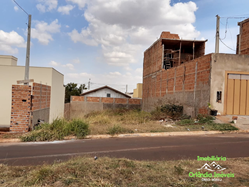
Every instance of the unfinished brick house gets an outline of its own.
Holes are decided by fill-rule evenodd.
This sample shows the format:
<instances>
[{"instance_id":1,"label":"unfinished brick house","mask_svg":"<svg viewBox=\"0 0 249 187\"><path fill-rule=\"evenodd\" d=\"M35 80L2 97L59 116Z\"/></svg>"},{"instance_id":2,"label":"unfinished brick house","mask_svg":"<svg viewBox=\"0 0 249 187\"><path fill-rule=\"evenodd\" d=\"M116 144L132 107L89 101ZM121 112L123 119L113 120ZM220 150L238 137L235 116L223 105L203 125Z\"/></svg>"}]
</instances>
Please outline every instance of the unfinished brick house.
<instances>
[{"instance_id":1,"label":"unfinished brick house","mask_svg":"<svg viewBox=\"0 0 249 187\"><path fill-rule=\"evenodd\" d=\"M229 54L213 53L205 55L205 40L186 40L180 39L178 35L167 32L163 32L158 40L144 52L143 73L143 101L142 108L146 111L152 111L158 106L165 104L173 104L182 105L184 109L184 113L188 115L195 116L198 114L209 114L209 106L213 109L217 110L222 115L230 114L243 115L249 115L249 39L249 19L239 23L241 29L238 37L237 54Z\"/></svg>"}]
</instances>

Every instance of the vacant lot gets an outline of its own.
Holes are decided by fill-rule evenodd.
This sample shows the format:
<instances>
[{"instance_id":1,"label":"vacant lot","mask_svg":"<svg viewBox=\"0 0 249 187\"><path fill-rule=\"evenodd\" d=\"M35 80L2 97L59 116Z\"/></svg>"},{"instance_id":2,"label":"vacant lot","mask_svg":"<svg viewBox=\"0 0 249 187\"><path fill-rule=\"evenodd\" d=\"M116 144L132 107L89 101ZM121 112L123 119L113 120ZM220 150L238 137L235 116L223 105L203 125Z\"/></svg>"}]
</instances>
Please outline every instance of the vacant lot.
<instances>
[{"instance_id":1,"label":"vacant lot","mask_svg":"<svg viewBox=\"0 0 249 187\"><path fill-rule=\"evenodd\" d=\"M199 115L196 119L191 119L187 116L181 115L169 115L161 110L150 113L142 111L136 110L118 109L116 110L107 110L100 112L93 112L83 116L79 119L75 119L68 121L62 119L58 119L54 120L52 124L43 124L37 127L32 131L21 136L21 141L44 141L61 140L68 136L77 136L77 138L83 138L88 135L110 134L111 135L119 134L136 133L170 132L185 131L228 131L239 130L231 124L222 124L213 122L214 117L210 116L203 116ZM18 138L21 134L0 134L0 138Z\"/></svg>"},{"instance_id":2,"label":"vacant lot","mask_svg":"<svg viewBox=\"0 0 249 187\"><path fill-rule=\"evenodd\" d=\"M133 133L160 132L188 131L214 130L219 130L223 131L232 130L239 130L230 124L217 124L213 122L214 117L208 116L199 116L198 119L181 119L181 116L174 120L166 114L155 112L150 113L136 110L129 110L122 109L118 110L108 110L100 112L93 112L81 118L85 120L89 123L90 132L92 135L99 134L108 134Z\"/></svg>"},{"instance_id":3,"label":"vacant lot","mask_svg":"<svg viewBox=\"0 0 249 187\"><path fill-rule=\"evenodd\" d=\"M220 187L218 186L230 187L249 186L249 158L228 159L225 161L220 161L218 162L221 166L227 168L222 173L234 173L234 177L226 178L227 177L217 178L223 181L212 181L206 182L202 181L202 178L189 177L190 172L194 173L206 163L205 161L190 160L170 161L135 161L126 159L106 158L108 157L99 158L95 160L91 157L78 157L63 163L56 163L52 165L34 166L14 166L0 165L0 186L12 187L21 186L56 186L60 187L67 186L129 186L177 186L188 187L186 186L201 187ZM206 171L201 170L204 174Z\"/></svg>"}]
</instances>

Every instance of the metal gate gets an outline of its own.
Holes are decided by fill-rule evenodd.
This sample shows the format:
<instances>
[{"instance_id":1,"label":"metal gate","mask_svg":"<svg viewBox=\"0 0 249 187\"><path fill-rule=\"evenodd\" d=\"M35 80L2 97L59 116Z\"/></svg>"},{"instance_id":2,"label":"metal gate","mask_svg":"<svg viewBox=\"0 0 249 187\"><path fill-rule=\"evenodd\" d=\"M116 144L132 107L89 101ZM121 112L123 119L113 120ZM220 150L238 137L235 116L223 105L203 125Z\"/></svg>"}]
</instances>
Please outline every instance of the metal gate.
<instances>
[{"instance_id":1,"label":"metal gate","mask_svg":"<svg viewBox=\"0 0 249 187\"><path fill-rule=\"evenodd\" d=\"M234 74L230 73L232 74L228 74L227 87L227 114L230 115L249 115L249 75L243 74Z\"/></svg>"}]
</instances>

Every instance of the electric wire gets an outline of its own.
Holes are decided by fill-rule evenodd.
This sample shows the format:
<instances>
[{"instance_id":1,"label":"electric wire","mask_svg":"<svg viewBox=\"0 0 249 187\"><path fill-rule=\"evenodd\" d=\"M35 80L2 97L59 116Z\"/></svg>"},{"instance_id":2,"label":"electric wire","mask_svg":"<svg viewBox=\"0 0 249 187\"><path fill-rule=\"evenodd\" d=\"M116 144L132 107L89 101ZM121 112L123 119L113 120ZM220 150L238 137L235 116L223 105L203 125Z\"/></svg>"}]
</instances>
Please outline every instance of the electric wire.
<instances>
[{"instance_id":1,"label":"electric wire","mask_svg":"<svg viewBox=\"0 0 249 187\"><path fill-rule=\"evenodd\" d=\"M233 49L227 45L219 38L219 39L223 44L224 45L228 48L233 51L237 51Z\"/></svg>"},{"instance_id":2,"label":"electric wire","mask_svg":"<svg viewBox=\"0 0 249 187\"><path fill-rule=\"evenodd\" d=\"M29 15L18 3L14 0L13 0L20 9L22 9L29 17Z\"/></svg>"}]
</instances>

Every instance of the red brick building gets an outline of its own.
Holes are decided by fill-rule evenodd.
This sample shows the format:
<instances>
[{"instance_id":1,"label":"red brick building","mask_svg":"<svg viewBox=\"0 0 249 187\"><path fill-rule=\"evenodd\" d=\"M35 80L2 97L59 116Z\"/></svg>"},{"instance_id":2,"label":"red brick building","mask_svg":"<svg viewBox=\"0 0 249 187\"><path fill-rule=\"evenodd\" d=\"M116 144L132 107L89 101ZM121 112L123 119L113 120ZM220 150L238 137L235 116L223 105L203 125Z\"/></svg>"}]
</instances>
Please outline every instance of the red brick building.
<instances>
[{"instance_id":1,"label":"red brick building","mask_svg":"<svg viewBox=\"0 0 249 187\"><path fill-rule=\"evenodd\" d=\"M238 37L238 50L240 55L234 54L209 54L205 55L205 40L186 40L180 39L178 35L167 32L163 32L158 40L144 52L143 73L143 101L142 108L146 111L152 111L158 106L166 104L175 104L184 106L184 113L195 117L199 113L204 114L208 114L210 103L212 109L218 110L218 113L225 115L226 114L249 115L249 43L249 19L239 23L241 27L241 31Z\"/></svg>"}]
</instances>

